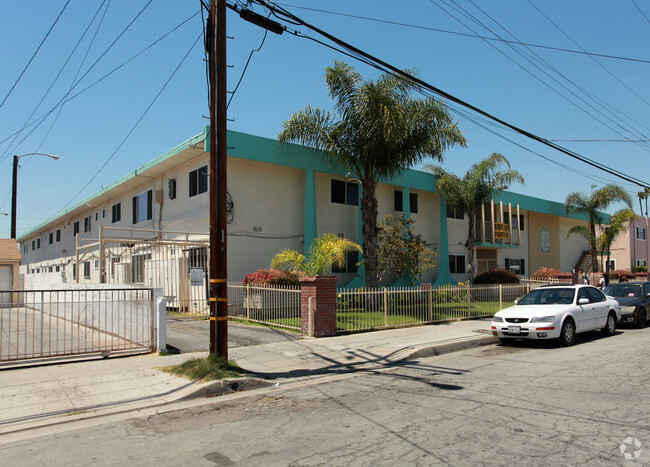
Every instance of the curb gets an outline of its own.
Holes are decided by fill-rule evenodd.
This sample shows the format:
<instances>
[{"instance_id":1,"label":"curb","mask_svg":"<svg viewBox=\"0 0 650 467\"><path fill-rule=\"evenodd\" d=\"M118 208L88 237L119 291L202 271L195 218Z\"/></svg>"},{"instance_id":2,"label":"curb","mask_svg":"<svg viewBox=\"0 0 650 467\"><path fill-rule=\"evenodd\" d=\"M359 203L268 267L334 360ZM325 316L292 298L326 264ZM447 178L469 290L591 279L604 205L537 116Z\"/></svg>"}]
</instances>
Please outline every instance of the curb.
<instances>
[{"instance_id":1,"label":"curb","mask_svg":"<svg viewBox=\"0 0 650 467\"><path fill-rule=\"evenodd\" d=\"M238 378L236 379L228 379L204 383L204 385L188 394L176 400L181 401L218 396L242 391L256 389L275 385L272 382L257 378Z\"/></svg>"},{"instance_id":2,"label":"curb","mask_svg":"<svg viewBox=\"0 0 650 467\"><path fill-rule=\"evenodd\" d=\"M421 348L414 351L410 354L399 361L410 359L425 358L454 352L498 343L498 338L491 335L489 336L472 338L465 340Z\"/></svg>"}]
</instances>

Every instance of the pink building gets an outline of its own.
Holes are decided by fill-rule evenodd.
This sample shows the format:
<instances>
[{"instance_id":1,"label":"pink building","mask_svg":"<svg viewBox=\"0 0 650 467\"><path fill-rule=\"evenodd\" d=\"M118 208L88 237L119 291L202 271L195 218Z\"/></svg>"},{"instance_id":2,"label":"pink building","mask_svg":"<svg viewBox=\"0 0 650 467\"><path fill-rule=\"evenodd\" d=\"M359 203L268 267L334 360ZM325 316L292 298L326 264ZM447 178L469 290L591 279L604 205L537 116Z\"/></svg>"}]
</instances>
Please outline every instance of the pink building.
<instances>
[{"instance_id":1,"label":"pink building","mask_svg":"<svg viewBox=\"0 0 650 467\"><path fill-rule=\"evenodd\" d=\"M629 230L618 237L613 243L611 248L610 263L610 270L616 269L633 270L634 266L647 266L650 259L650 242L647 237L650 224L650 220L646 217L641 217L631 222Z\"/></svg>"}]
</instances>

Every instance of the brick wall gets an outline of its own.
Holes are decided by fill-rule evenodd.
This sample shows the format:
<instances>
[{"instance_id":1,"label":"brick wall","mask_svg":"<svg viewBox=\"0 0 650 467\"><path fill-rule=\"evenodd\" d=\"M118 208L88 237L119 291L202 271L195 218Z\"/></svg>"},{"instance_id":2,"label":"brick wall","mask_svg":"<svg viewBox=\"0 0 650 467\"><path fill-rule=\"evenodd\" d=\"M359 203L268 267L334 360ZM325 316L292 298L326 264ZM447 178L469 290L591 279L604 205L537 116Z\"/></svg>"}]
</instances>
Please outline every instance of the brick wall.
<instances>
[{"instance_id":1,"label":"brick wall","mask_svg":"<svg viewBox=\"0 0 650 467\"><path fill-rule=\"evenodd\" d=\"M310 276L301 278L301 324L303 334L309 334L310 329L309 316L309 299L312 298L313 322L313 337L324 337L336 335L336 276Z\"/></svg>"}]
</instances>

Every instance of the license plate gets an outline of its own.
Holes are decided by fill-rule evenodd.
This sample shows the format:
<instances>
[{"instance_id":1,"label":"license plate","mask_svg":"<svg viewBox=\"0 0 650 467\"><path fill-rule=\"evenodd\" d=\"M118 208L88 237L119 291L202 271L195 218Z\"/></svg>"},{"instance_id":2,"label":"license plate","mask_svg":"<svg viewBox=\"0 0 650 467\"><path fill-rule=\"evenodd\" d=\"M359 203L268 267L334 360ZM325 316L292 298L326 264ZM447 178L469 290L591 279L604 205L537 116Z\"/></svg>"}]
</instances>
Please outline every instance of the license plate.
<instances>
[{"instance_id":1,"label":"license plate","mask_svg":"<svg viewBox=\"0 0 650 467\"><path fill-rule=\"evenodd\" d=\"M517 334L519 334L521 331L521 327L519 326L508 326L508 333Z\"/></svg>"}]
</instances>

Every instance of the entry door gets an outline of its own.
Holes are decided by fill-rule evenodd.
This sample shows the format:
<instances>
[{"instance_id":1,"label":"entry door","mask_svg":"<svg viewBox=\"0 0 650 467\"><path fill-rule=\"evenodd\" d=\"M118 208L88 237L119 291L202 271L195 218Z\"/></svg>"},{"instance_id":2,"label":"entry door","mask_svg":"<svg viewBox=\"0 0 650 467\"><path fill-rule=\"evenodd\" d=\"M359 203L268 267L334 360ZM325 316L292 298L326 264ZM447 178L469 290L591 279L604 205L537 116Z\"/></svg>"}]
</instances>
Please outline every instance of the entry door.
<instances>
[{"instance_id":1,"label":"entry door","mask_svg":"<svg viewBox=\"0 0 650 467\"><path fill-rule=\"evenodd\" d=\"M13 275L13 271L12 266L8 265L2 265L0 268L0 307L9 305L11 302L11 293L6 291L12 290Z\"/></svg>"}]
</instances>

